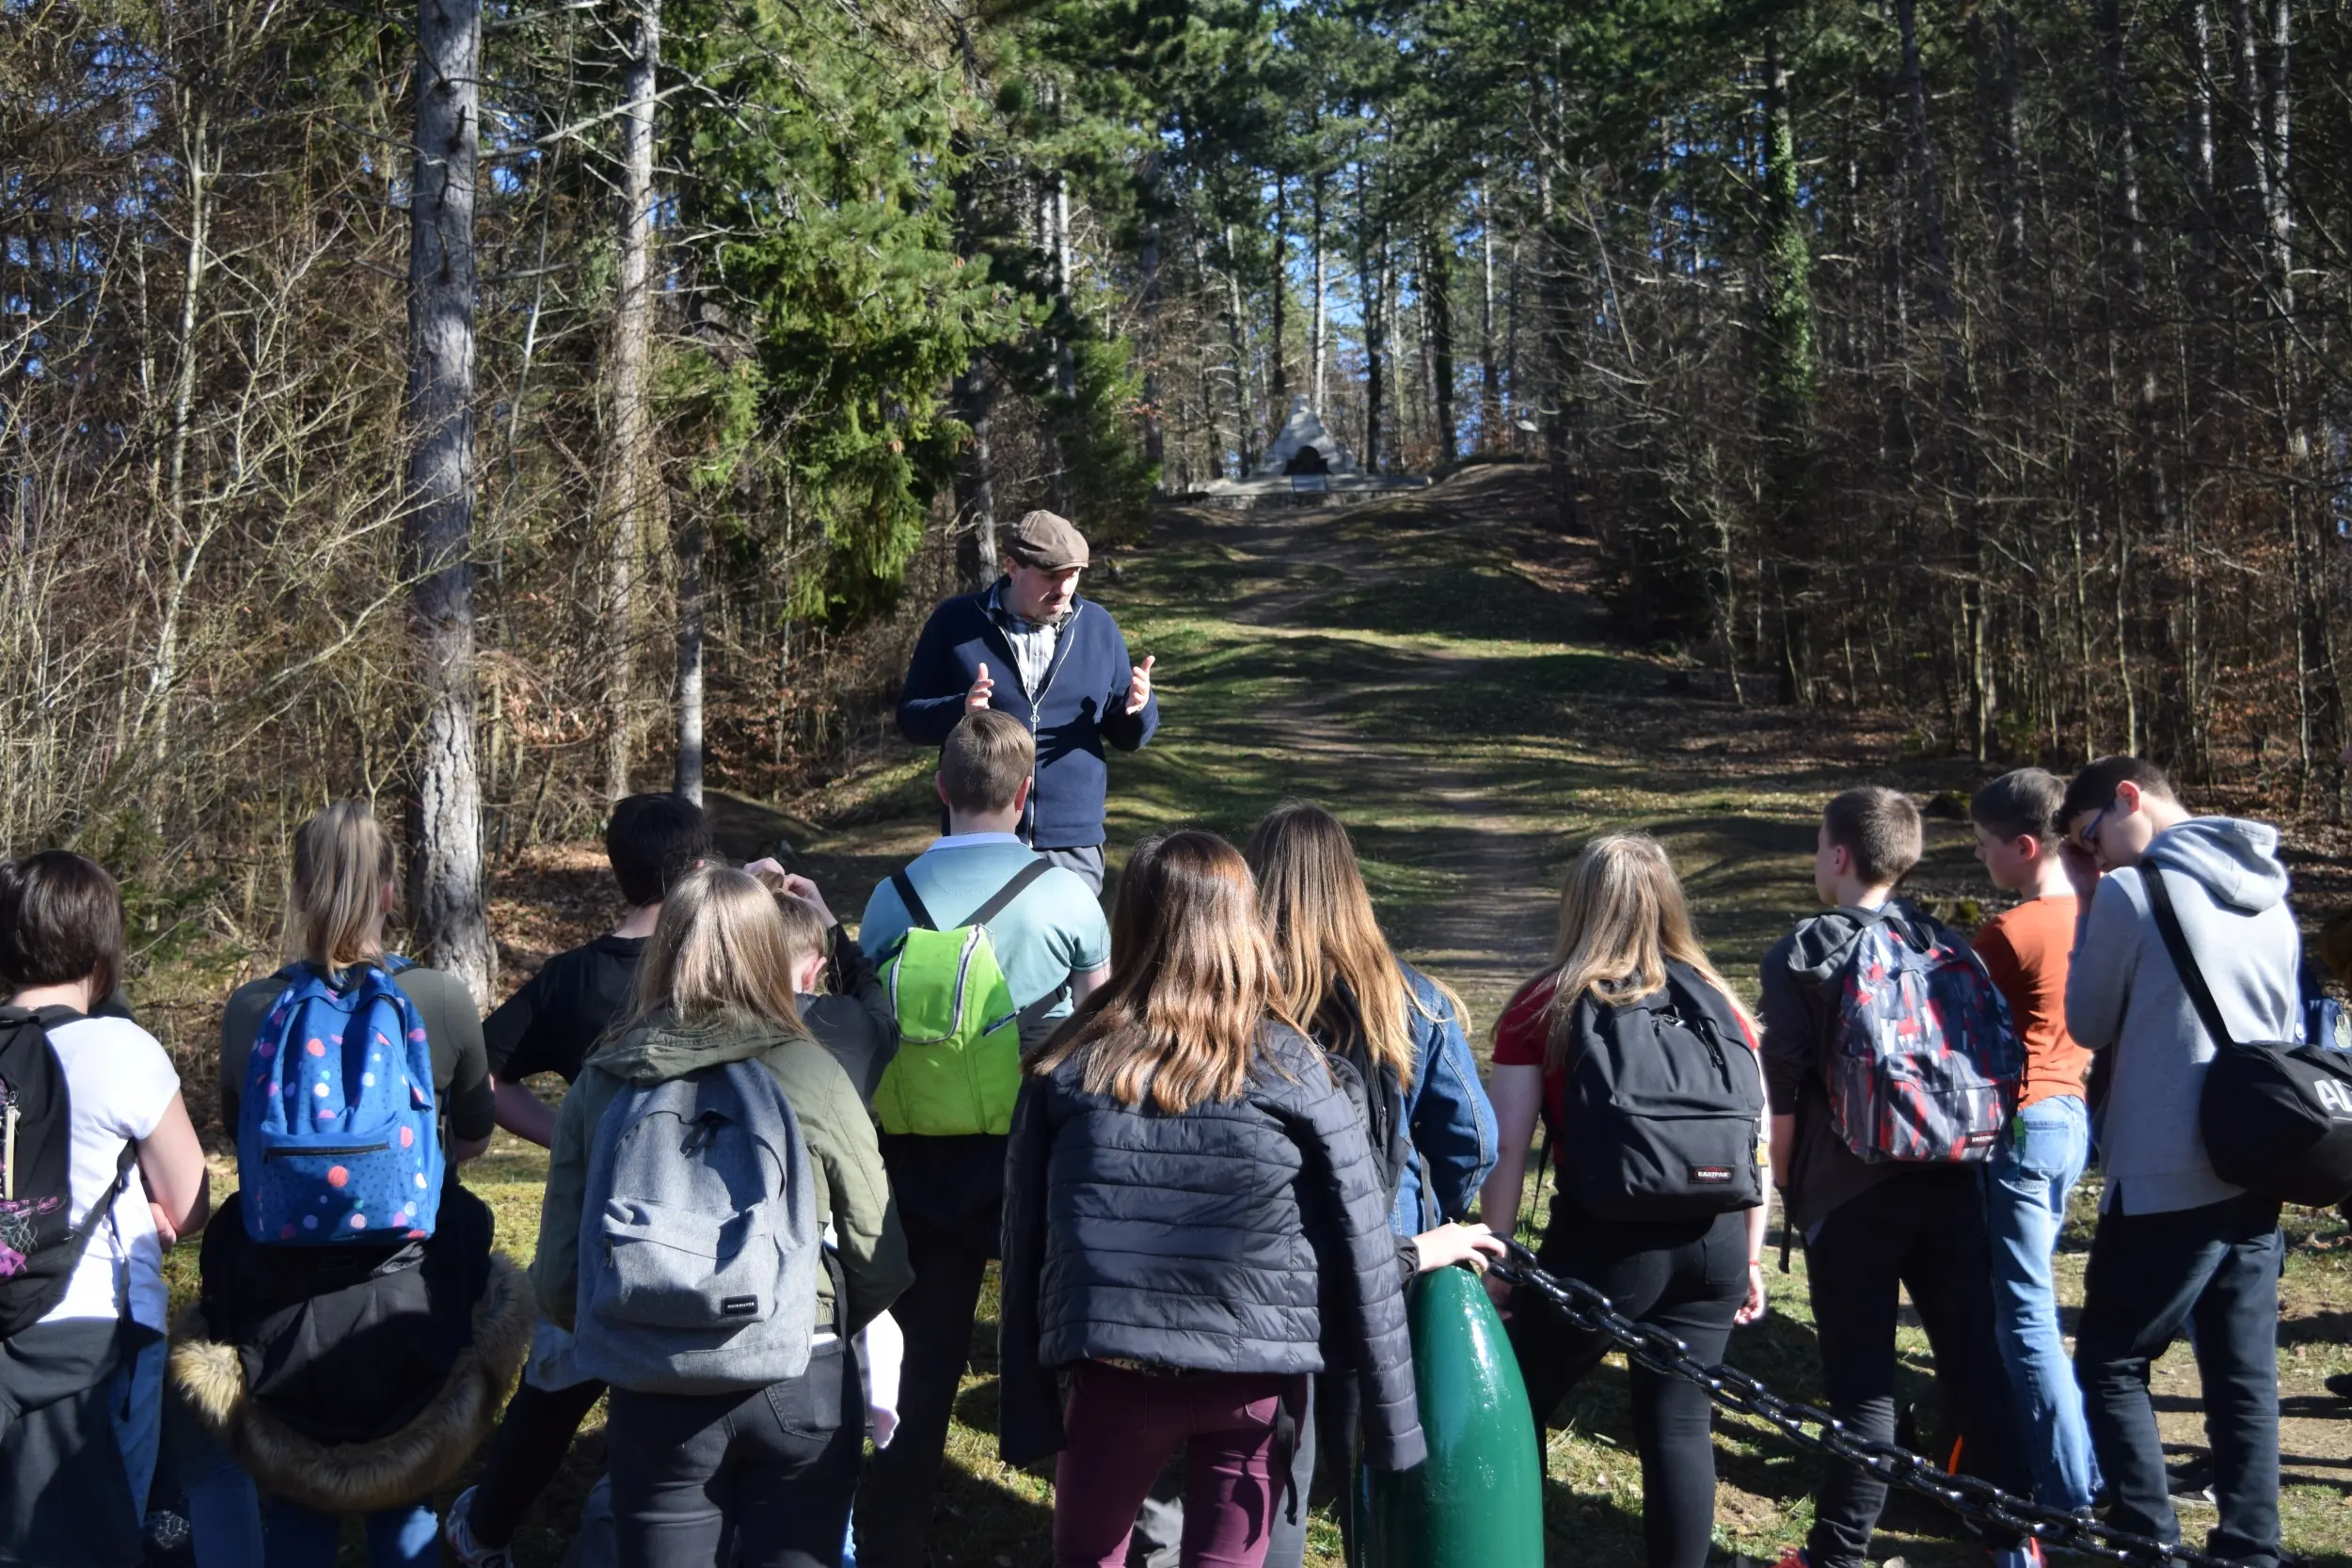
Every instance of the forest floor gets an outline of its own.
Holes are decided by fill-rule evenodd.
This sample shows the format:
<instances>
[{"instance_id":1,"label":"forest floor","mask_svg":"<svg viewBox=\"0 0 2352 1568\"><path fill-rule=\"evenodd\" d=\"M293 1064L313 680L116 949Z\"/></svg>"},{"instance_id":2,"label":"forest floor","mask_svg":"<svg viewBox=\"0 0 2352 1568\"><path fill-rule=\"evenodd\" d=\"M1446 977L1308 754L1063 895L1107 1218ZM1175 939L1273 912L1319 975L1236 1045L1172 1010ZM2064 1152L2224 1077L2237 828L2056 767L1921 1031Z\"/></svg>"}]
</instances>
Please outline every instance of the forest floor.
<instances>
[{"instance_id":1,"label":"forest floor","mask_svg":"<svg viewBox=\"0 0 2352 1568\"><path fill-rule=\"evenodd\" d=\"M1724 679L1622 644L1605 617L1592 546L1548 532L1534 469L1481 467L1427 491L1357 509L1244 513L1172 509L1091 576L1088 589L1116 612L1136 656L1155 654L1165 720L1151 748L1112 761L1111 860L1145 832L1196 822L1240 840L1266 807L1291 795L1322 800L1347 820L1398 950L1463 992L1483 1033L1502 1002L1548 953L1560 870L1596 832L1641 828L1664 841L1691 894L1703 938L1724 972L1748 990L1764 949L1812 906L1809 862L1820 802L1853 782L1885 782L1927 799L1979 782L1982 765L1907 755L1901 718L1737 705ZM2352 1407L2325 1394L2322 1378L2352 1368L2352 1240L2331 1215L2292 1217L2280 1339L2288 1547L2310 1558L2352 1560ZM770 852L780 838L851 921L869 889L935 832L929 757L894 744L796 815L721 798L721 837L729 852ZM1546 1511L1554 1560L1623 1568L1641 1563L1641 1491L1622 1362L1613 1357L1570 1395L1546 1454ZM983 1307L930 1538L939 1564L1012 1567L1044 1561L1050 1513L1048 1476L999 1465L994 1444L993 1283ZM1727 1415L1719 1423L1718 1544L1724 1553L1769 1561L1809 1526L1816 1464L1756 1424ZM612 916L600 854L586 846L534 852L501 879L495 913L509 985ZM1769 1320L1734 1335L1728 1358L1792 1397L1815 1401L1820 1389L1801 1251L1788 1275L1772 1270ZM522 1257L535 1235L542 1156L506 1134L468 1178L499 1210L501 1243ZM1931 854L1913 889L1962 921L1995 907L1963 820L1931 816ZM580 1497L604 1462L599 1415L517 1544L519 1563L557 1563ZM1931 1503L1899 1497L1888 1509L1875 1553L1926 1568L1980 1560ZM2168 1451L2178 1464L2203 1450L2193 1363L2183 1346L2161 1362L2154 1379ZM2314 830L2294 859L2307 906L2342 901L2349 879L2330 835ZM2088 1245L2091 1194L2082 1193L2058 1264L2070 1323ZM1924 1338L1905 1309L1902 1397L1934 1406ZM1319 1513L1311 1561L1339 1563L1337 1529ZM2212 1509L2186 1503L2185 1533L2201 1540Z\"/></svg>"}]
</instances>

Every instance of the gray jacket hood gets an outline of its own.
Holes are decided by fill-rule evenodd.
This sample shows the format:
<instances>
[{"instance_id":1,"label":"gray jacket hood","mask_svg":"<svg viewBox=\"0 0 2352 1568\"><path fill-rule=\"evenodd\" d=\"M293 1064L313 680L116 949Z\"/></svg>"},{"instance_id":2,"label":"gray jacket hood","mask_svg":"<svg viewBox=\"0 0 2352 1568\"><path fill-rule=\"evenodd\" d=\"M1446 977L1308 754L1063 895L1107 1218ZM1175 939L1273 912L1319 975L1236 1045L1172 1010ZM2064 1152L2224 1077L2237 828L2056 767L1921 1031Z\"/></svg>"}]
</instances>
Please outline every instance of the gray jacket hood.
<instances>
[{"instance_id":1,"label":"gray jacket hood","mask_svg":"<svg viewBox=\"0 0 2352 1568\"><path fill-rule=\"evenodd\" d=\"M1876 911L1844 905L1804 921L1795 929L1787 961L1789 971L1817 987L1834 981L1842 974L1856 942L1870 927L1884 922L1899 937L1918 951L1926 952L1932 942L1925 919L1901 899L1893 899Z\"/></svg>"},{"instance_id":2,"label":"gray jacket hood","mask_svg":"<svg viewBox=\"0 0 2352 1568\"><path fill-rule=\"evenodd\" d=\"M2277 857L2278 829L2263 822L2218 816L2201 816L2186 820L2153 838L2143 858L2146 863L2194 878L2217 904L2247 914L2258 913L2284 901L2289 886L2289 875Z\"/></svg>"}]
</instances>

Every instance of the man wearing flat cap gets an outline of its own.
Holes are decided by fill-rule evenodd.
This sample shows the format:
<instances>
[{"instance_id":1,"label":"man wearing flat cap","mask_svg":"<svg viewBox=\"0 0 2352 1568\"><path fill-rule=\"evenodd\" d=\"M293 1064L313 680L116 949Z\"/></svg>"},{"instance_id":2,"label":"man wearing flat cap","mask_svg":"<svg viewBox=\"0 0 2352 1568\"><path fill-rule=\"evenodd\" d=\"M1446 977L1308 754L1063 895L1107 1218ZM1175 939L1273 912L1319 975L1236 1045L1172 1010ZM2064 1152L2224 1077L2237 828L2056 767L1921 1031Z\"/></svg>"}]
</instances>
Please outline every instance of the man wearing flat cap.
<instances>
[{"instance_id":1,"label":"man wearing flat cap","mask_svg":"<svg viewBox=\"0 0 2352 1568\"><path fill-rule=\"evenodd\" d=\"M1077 594L1078 578L1090 561L1087 541L1068 520L1041 509L1026 514L1003 540L1009 571L987 590L945 600L930 615L913 656L897 713L901 733L917 744L940 745L966 712L991 706L1026 722L1036 738L1035 778L1018 835L1041 854L1084 878L1099 894L1104 877L1105 743L1130 752L1148 743L1158 724L1150 657L1132 664L1125 641L1109 612Z\"/></svg>"}]
</instances>

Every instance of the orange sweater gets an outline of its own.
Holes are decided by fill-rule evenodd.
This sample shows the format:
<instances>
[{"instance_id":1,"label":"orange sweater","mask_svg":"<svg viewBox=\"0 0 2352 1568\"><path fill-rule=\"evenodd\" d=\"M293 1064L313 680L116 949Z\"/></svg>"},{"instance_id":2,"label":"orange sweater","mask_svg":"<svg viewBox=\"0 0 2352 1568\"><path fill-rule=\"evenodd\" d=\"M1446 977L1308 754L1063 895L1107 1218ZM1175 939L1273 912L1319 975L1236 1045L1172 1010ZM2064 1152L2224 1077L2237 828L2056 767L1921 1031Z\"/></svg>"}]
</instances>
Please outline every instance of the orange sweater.
<instances>
[{"instance_id":1,"label":"orange sweater","mask_svg":"<svg viewBox=\"0 0 2352 1568\"><path fill-rule=\"evenodd\" d=\"M2065 1019L2066 980L2078 908L2077 898L2069 895L2036 898L1985 921L1975 935L1974 945L2009 1005L2027 1058L2019 1099L2020 1108L2059 1095L2082 1096L2091 1054L2068 1034Z\"/></svg>"}]
</instances>

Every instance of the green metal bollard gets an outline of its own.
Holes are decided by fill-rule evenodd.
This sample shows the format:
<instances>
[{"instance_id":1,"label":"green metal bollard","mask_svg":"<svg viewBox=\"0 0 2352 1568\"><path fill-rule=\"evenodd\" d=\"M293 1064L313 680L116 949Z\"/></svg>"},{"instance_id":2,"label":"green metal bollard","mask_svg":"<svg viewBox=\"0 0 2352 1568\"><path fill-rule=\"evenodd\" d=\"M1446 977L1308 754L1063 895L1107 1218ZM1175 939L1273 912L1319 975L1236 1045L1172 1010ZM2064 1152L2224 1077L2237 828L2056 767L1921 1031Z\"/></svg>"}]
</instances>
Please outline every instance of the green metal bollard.
<instances>
[{"instance_id":1,"label":"green metal bollard","mask_svg":"<svg viewBox=\"0 0 2352 1568\"><path fill-rule=\"evenodd\" d=\"M1438 1270L1415 1280L1408 1307L1420 1418L1429 1450L1425 1464L1406 1472L1360 1471L1355 1501L1369 1528L1360 1532L1359 1568L1540 1568L1544 1559L1541 1455L1521 1375L1500 1317L1475 1275L1459 1267Z\"/></svg>"}]
</instances>

